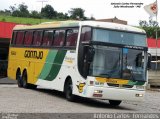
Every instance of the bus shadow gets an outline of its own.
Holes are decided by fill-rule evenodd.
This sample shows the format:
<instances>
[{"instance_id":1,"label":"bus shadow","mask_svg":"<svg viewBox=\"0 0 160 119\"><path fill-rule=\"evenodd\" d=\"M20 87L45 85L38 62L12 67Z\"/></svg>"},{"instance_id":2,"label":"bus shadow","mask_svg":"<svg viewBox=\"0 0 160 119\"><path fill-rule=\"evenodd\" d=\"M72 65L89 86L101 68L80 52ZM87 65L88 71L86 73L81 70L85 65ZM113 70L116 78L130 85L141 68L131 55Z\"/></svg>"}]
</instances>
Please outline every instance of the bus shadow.
<instances>
[{"instance_id":1,"label":"bus shadow","mask_svg":"<svg viewBox=\"0 0 160 119\"><path fill-rule=\"evenodd\" d=\"M129 111L134 111L136 110L126 107L119 105L121 106L116 106L116 107L109 104L110 103L106 100L102 100L94 99L85 98L77 96L76 95L76 100L73 102L70 103L76 103L87 106L91 107L100 108L104 108L104 109L108 108L112 109L121 110L126 111L124 110ZM44 93L51 96L55 96L62 99L66 100L64 93L59 91L47 89L42 89L36 88L38 89L31 89L42 93Z\"/></svg>"}]
</instances>

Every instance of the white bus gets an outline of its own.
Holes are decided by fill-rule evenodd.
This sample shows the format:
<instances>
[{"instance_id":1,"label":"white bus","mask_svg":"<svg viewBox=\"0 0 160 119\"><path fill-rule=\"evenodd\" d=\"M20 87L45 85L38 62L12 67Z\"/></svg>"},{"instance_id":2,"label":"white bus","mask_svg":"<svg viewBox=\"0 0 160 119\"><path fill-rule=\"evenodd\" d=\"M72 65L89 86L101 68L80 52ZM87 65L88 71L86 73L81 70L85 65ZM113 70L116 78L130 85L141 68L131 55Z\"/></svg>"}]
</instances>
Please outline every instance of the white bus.
<instances>
[{"instance_id":1,"label":"white bus","mask_svg":"<svg viewBox=\"0 0 160 119\"><path fill-rule=\"evenodd\" d=\"M14 28L12 40L10 46L8 66L8 77L17 80L19 87L30 88L40 86L64 92L68 101L73 101L76 96L99 99L105 99L109 100L110 104L117 106L124 100L137 101L142 101L145 94L145 87L147 79L147 44L145 31L141 29L125 25L104 22L92 21L65 21L63 22L53 22L30 26L23 26L19 25Z\"/></svg>"}]
</instances>

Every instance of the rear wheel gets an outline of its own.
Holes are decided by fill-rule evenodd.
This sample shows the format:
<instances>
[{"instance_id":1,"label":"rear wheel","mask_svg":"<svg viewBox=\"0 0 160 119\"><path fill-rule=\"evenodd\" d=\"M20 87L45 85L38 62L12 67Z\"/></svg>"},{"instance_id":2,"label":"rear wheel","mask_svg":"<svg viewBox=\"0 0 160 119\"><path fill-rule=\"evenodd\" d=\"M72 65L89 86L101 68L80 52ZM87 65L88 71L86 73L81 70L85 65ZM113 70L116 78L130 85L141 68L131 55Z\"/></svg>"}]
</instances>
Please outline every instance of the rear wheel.
<instances>
[{"instance_id":1,"label":"rear wheel","mask_svg":"<svg viewBox=\"0 0 160 119\"><path fill-rule=\"evenodd\" d=\"M23 87L23 83L21 73L19 69L16 74L16 78L18 86L19 87Z\"/></svg>"},{"instance_id":2,"label":"rear wheel","mask_svg":"<svg viewBox=\"0 0 160 119\"><path fill-rule=\"evenodd\" d=\"M68 80L65 85L65 95L67 100L70 101L74 101L75 99L75 95L73 95L73 85L71 80Z\"/></svg>"},{"instance_id":3,"label":"rear wheel","mask_svg":"<svg viewBox=\"0 0 160 119\"><path fill-rule=\"evenodd\" d=\"M122 101L118 100L109 100L110 105L115 106L119 106Z\"/></svg>"},{"instance_id":4,"label":"rear wheel","mask_svg":"<svg viewBox=\"0 0 160 119\"><path fill-rule=\"evenodd\" d=\"M28 72L24 71L22 77L23 82L23 86L24 88L28 88L29 86L27 82L27 73Z\"/></svg>"},{"instance_id":5,"label":"rear wheel","mask_svg":"<svg viewBox=\"0 0 160 119\"><path fill-rule=\"evenodd\" d=\"M27 72L25 70L22 76L23 88L34 89L36 89L37 85L30 84L28 83L28 79Z\"/></svg>"}]
</instances>

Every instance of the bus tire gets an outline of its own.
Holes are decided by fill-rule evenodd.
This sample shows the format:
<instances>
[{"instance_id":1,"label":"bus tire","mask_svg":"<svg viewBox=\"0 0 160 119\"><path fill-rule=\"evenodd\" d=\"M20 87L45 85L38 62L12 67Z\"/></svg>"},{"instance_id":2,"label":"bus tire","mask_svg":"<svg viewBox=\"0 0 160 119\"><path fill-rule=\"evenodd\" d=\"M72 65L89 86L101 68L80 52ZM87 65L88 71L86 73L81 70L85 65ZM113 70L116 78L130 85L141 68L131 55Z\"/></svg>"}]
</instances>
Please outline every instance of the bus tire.
<instances>
[{"instance_id":1,"label":"bus tire","mask_svg":"<svg viewBox=\"0 0 160 119\"><path fill-rule=\"evenodd\" d=\"M24 71L22 76L23 84L23 88L29 88L29 84L27 82L27 73L28 72Z\"/></svg>"},{"instance_id":2,"label":"bus tire","mask_svg":"<svg viewBox=\"0 0 160 119\"><path fill-rule=\"evenodd\" d=\"M109 100L110 105L115 106L119 106L122 101L118 100Z\"/></svg>"},{"instance_id":3,"label":"bus tire","mask_svg":"<svg viewBox=\"0 0 160 119\"><path fill-rule=\"evenodd\" d=\"M23 82L20 70L18 69L16 74L16 78L18 86L19 87L21 87L19 88L23 87Z\"/></svg>"},{"instance_id":4,"label":"bus tire","mask_svg":"<svg viewBox=\"0 0 160 119\"><path fill-rule=\"evenodd\" d=\"M73 90L73 85L71 79L70 79L66 82L65 87L65 95L67 100L73 102L75 99L75 95L72 94Z\"/></svg>"}]
</instances>

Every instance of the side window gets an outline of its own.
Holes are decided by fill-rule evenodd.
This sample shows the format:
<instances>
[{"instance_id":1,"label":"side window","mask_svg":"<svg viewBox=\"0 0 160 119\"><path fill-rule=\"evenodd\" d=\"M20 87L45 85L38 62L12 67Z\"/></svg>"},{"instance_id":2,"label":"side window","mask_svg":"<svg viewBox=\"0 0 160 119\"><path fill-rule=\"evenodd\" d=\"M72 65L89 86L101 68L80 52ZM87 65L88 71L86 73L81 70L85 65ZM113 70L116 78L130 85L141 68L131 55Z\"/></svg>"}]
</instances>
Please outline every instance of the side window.
<instances>
[{"instance_id":1,"label":"side window","mask_svg":"<svg viewBox=\"0 0 160 119\"><path fill-rule=\"evenodd\" d=\"M78 34L78 28L73 28L75 29L68 29L67 32L66 38L66 42L65 46L76 46Z\"/></svg>"},{"instance_id":2,"label":"side window","mask_svg":"<svg viewBox=\"0 0 160 119\"><path fill-rule=\"evenodd\" d=\"M90 41L91 39L91 27L82 27L81 36L80 38L81 42L84 41Z\"/></svg>"},{"instance_id":3,"label":"side window","mask_svg":"<svg viewBox=\"0 0 160 119\"><path fill-rule=\"evenodd\" d=\"M33 35L33 31L28 31L25 33L24 44L25 45L31 45L32 43Z\"/></svg>"},{"instance_id":4,"label":"side window","mask_svg":"<svg viewBox=\"0 0 160 119\"><path fill-rule=\"evenodd\" d=\"M54 31L52 30L47 30L45 31L44 32L43 41L42 46L51 46L53 41L53 37Z\"/></svg>"},{"instance_id":5,"label":"side window","mask_svg":"<svg viewBox=\"0 0 160 119\"><path fill-rule=\"evenodd\" d=\"M33 45L36 46L40 46L41 44L42 37L43 33L43 31L35 31L34 34L33 41Z\"/></svg>"},{"instance_id":6,"label":"side window","mask_svg":"<svg viewBox=\"0 0 160 119\"><path fill-rule=\"evenodd\" d=\"M16 45L20 45L23 44L24 32L25 31L18 31L17 34L16 41Z\"/></svg>"},{"instance_id":7,"label":"side window","mask_svg":"<svg viewBox=\"0 0 160 119\"><path fill-rule=\"evenodd\" d=\"M56 30L54 34L54 39L53 46L63 46L65 37L65 30Z\"/></svg>"},{"instance_id":8,"label":"side window","mask_svg":"<svg viewBox=\"0 0 160 119\"><path fill-rule=\"evenodd\" d=\"M15 44L16 36L17 36L17 32L15 30L12 35L12 37L11 44Z\"/></svg>"}]
</instances>

